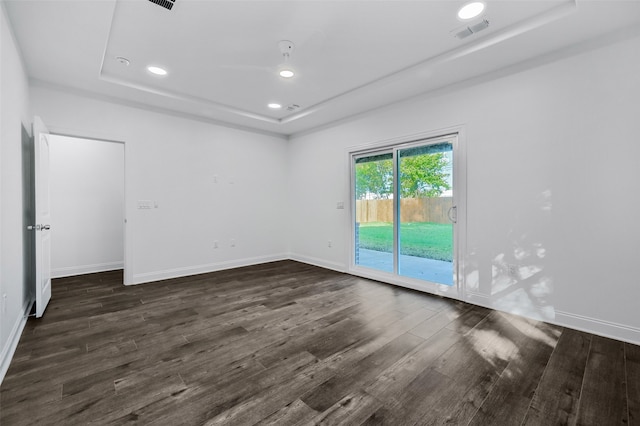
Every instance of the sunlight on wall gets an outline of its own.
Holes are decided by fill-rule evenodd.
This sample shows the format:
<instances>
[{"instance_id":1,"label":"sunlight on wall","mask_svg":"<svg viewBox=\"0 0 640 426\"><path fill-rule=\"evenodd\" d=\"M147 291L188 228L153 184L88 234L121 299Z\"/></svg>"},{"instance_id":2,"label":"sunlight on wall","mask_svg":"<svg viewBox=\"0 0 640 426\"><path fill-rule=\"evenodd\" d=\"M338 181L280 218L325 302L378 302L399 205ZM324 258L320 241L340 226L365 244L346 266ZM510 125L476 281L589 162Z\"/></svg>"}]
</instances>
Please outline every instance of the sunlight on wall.
<instances>
[{"instance_id":1,"label":"sunlight on wall","mask_svg":"<svg viewBox=\"0 0 640 426\"><path fill-rule=\"evenodd\" d=\"M491 267L491 298L493 306L515 313L542 320L552 320L556 317L553 305L553 280L546 268L548 257L548 252L545 246L550 228L551 220L552 204L551 200L552 192L548 189L543 191L529 202L521 205L511 218L510 228L507 237L512 250L499 253L493 256ZM526 222L520 218L527 218Z\"/></svg>"}]
</instances>

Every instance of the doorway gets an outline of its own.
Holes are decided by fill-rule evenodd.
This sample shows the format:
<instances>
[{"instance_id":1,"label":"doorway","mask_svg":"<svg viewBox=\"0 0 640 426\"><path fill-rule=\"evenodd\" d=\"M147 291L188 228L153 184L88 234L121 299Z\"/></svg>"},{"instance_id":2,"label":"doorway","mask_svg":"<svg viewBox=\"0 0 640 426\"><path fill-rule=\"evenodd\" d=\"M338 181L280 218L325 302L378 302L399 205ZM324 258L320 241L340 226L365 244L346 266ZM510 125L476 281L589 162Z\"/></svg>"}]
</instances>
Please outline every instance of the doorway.
<instances>
[{"instance_id":1,"label":"doorway","mask_svg":"<svg viewBox=\"0 0 640 426\"><path fill-rule=\"evenodd\" d=\"M455 295L458 291L457 259L459 234L457 223L462 200L459 191L461 181L458 171L458 134L409 141L370 150L351 153L352 175L352 254L351 271L357 274L425 291Z\"/></svg>"},{"instance_id":2,"label":"doorway","mask_svg":"<svg viewBox=\"0 0 640 426\"><path fill-rule=\"evenodd\" d=\"M52 239L51 270L52 278L58 278L100 272L124 269L125 249L125 227L124 206L125 152L124 143L57 135L51 134L50 141L51 235Z\"/></svg>"}]
</instances>

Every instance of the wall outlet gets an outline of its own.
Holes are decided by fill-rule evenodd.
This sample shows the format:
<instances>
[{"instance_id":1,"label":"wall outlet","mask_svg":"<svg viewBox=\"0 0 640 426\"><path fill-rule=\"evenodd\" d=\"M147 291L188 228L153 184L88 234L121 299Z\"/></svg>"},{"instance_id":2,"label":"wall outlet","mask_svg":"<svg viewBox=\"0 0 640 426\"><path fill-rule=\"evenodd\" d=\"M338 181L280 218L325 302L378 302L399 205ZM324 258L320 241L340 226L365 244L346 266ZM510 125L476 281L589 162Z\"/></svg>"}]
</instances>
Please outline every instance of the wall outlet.
<instances>
[{"instance_id":1,"label":"wall outlet","mask_svg":"<svg viewBox=\"0 0 640 426\"><path fill-rule=\"evenodd\" d=\"M507 266L507 270L508 276L515 279L519 279L518 266L514 264L508 264Z\"/></svg>"},{"instance_id":2,"label":"wall outlet","mask_svg":"<svg viewBox=\"0 0 640 426\"><path fill-rule=\"evenodd\" d=\"M5 292L2 296L1 307L2 314L4 314L6 311L6 305L7 295Z\"/></svg>"},{"instance_id":3,"label":"wall outlet","mask_svg":"<svg viewBox=\"0 0 640 426\"><path fill-rule=\"evenodd\" d=\"M332 246L332 240L328 240L328 247L331 248Z\"/></svg>"},{"instance_id":4,"label":"wall outlet","mask_svg":"<svg viewBox=\"0 0 640 426\"><path fill-rule=\"evenodd\" d=\"M230 247L235 247L236 245L236 241L235 239L231 239L230 242Z\"/></svg>"},{"instance_id":5,"label":"wall outlet","mask_svg":"<svg viewBox=\"0 0 640 426\"><path fill-rule=\"evenodd\" d=\"M214 240L213 244L213 248L219 248L219 244L217 240Z\"/></svg>"}]
</instances>

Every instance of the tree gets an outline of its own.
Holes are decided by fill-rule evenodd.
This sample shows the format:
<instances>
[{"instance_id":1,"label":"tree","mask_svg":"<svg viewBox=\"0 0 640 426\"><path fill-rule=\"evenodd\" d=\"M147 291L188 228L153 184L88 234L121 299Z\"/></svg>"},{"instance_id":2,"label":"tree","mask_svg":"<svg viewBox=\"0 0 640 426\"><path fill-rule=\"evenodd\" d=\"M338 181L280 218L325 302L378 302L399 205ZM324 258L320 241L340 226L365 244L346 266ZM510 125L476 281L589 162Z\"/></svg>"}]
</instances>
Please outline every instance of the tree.
<instances>
[{"instance_id":1,"label":"tree","mask_svg":"<svg viewBox=\"0 0 640 426\"><path fill-rule=\"evenodd\" d=\"M384 159L376 161L372 161L356 164L356 199L363 199L372 198L375 199L387 199L391 197L393 193L393 163L391 159Z\"/></svg>"},{"instance_id":2,"label":"tree","mask_svg":"<svg viewBox=\"0 0 640 426\"><path fill-rule=\"evenodd\" d=\"M446 190L451 189L448 179L450 168L449 161L442 152L403 157L400 158L400 195L403 197L411 197L415 198L424 197L435 197L439 196Z\"/></svg>"},{"instance_id":3,"label":"tree","mask_svg":"<svg viewBox=\"0 0 640 426\"><path fill-rule=\"evenodd\" d=\"M447 157L443 152L429 153L413 153L405 150L408 155L400 157L400 195L404 198L435 197L439 196L446 190L451 189L448 179L451 168ZM393 160L386 155L372 161L355 164L356 178L356 199L388 199L393 197Z\"/></svg>"}]
</instances>

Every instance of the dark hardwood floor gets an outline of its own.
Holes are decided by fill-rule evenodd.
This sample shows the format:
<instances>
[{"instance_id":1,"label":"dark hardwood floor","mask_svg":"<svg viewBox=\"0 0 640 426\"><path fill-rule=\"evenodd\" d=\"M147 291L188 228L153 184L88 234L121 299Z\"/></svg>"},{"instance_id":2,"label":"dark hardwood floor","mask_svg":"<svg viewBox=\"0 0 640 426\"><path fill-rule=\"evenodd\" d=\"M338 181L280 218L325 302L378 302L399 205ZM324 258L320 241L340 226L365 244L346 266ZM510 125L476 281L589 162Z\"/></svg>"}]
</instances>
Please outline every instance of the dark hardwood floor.
<instances>
[{"instance_id":1,"label":"dark hardwood floor","mask_svg":"<svg viewBox=\"0 0 640 426\"><path fill-rule=\"evenodd\" d=\"M52 300L43 319L29 319L1 390L0 425L152 424L163 425L288 425L307 424L384 425L444 424L459 425L607 425L640 424L640 347L459 302L452 301L290 261L262 265L124 288L121 273L111 272L54 280Z\"/></svg>"}]
</instances>

